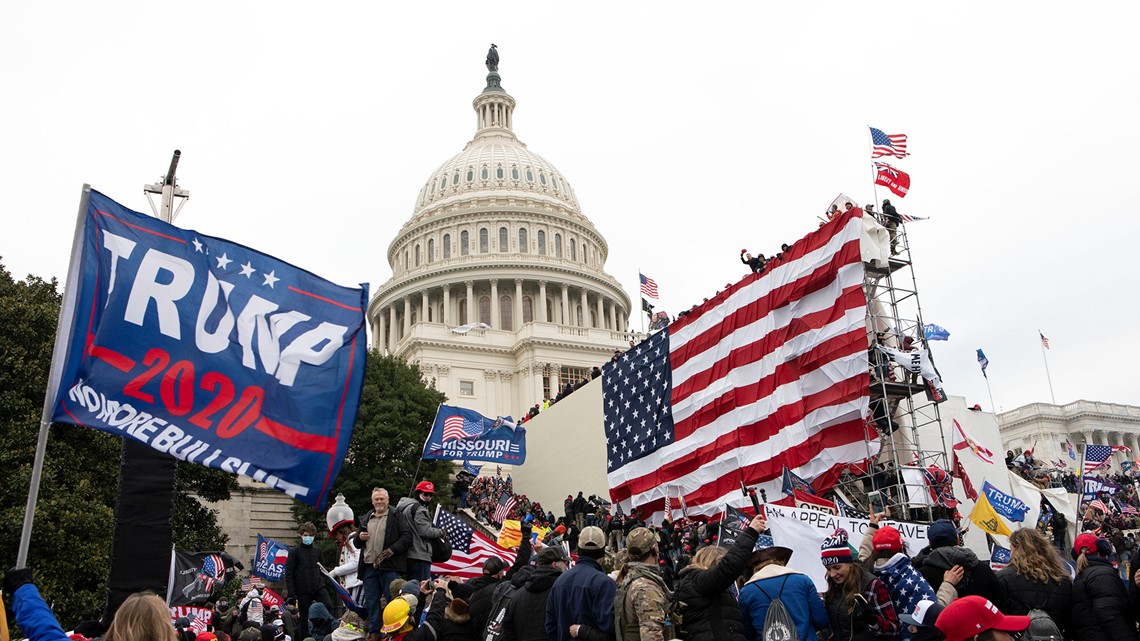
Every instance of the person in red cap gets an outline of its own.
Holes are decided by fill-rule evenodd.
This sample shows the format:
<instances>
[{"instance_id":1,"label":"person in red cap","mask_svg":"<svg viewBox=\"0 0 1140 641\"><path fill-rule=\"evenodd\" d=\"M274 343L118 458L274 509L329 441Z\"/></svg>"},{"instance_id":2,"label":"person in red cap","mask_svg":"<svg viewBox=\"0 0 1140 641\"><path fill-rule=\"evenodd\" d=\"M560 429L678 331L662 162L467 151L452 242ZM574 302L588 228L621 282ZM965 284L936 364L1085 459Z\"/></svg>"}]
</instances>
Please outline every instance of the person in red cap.
<instances>
[{"instance_id":1,"label":"person in red cap","mask_svg":"<svg viewBox=\"0 0 1140 641\"><path fill-rule=\"evenodd\" d=\"M1113 550L1110 542L1087 532L1076 537L1072 553L1076 562L1077 578L1073 581L1072 594L1073 617L1070 632L1076 641L1137 641L1138 637L1135 624L1130 615L1131 611L1128 594L1111 560Z\"/></svg>"},{"instance_id":2,"label":"person in red cap","mask_svg":"<svg viewBox=\"0 0 1140 641\"><path fill-rule=\"evenodd\" d=\"M405 522L411 525L413 536L412 544L407 553L407 564L406 579L411 580L424 581L430 577L431 555L431 539L441 538L444 534L443 530L433 526L428 507L435 493L434 485L431 481L423 480L415 486L412 498L402 497L397 505L396 512L405 517Z\"/></svg>"},{"instance_id":3,"label":"person in red cap","mask_svg":"<svg viewBox=\"0 0 1140 641\"><path fill-rule=\"evenodd\" d=\"M980 596L973 595L960 598L950 604L939 614L934 626L945 635L947 641L966 641L972 639L979 641L1012 641L1015 637L1009 633L1023 631L1030 625L1030 618L1026 616L1012 616L1004 614L988 600Z\"/></svg>"}]
</instances>

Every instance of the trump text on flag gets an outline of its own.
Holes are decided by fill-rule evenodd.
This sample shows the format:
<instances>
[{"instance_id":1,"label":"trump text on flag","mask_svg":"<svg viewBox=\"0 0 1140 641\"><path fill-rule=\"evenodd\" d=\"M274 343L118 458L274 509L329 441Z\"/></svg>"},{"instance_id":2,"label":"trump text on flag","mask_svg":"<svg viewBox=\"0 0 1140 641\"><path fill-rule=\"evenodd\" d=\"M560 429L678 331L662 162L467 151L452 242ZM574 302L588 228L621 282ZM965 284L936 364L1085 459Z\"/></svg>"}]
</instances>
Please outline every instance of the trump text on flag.
<instances>
[{"instance_id":1,"label":"trump text on flag","mask_svg":"<svg viewBox=\"0 0 1140 641\"><path fill-rule=\"evenodd\" d=\"M363 313L367 288L343 288L277 259L232 242L181 229L124 208L96 191L91 194L77 249L78 287L68 295L75 312L67 352L53 419L96 428L136 440L179 459L247 476L311 504L322 501L344 458L358 403L364 356Z\"/></svg>"}]
</instances>

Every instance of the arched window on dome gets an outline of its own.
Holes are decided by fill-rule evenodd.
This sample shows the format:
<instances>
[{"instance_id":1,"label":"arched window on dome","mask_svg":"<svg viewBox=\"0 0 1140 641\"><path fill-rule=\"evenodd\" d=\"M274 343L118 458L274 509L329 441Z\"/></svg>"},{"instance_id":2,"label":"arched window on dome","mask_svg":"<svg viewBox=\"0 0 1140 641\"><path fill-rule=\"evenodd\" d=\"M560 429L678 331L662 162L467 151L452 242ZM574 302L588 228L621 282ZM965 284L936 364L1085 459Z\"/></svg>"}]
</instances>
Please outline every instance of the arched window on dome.
<instances>
[{"instance_id":1,"label":"arched window on dome","mask_svg":"<svg viewBox=\"0 0 1140 641\"><path fill-rule=\"evenodd\" d=\"M439 189L441 193L446 189L446 185L447 181L446 175L442 176L439 185Z\"/></svg>"},{"instance_id":2,"label":"arched window on dome","mask_svg":"<svg viewBox=\"0 0 1140 641\"><path fill-rule=\"evenodd\" d=\"M489 173L488 166L484 165L481 170L481 179L484 180L488 180L489 178Z\"/></svg>"},{"instance_id":3,"label":"arched window on dome","mask_svg":"<svg viewBox=\"0 0 1140 641\"><path fill-rule=\"evenodd\" d=\"M404 262L404 269L406 272L409 268L409 253L406 249L405 253Z\"/></svg>"},{"instance_id":4,"label":"arched window on dome","mask_svg":"<svg viewBox=\"0 0 1140 641\"><path fill-rule=\"evenodd\" d=\"M458 308L459 314L459 325L464 325L468 323L467 299L460 299Z\"/></svg>"},{"instance_id":5,"label":"arched window on dome","mask_svg":"<svg viewBox=\"0 0 1140 641\"><path fill-rule=\"evenodd\" d=\"M496 169L496 178L500 180L504 179L504 171L502 166L498 165Z\"/></svg>"},{"instance_id":6,"label":"arched window on dome","mask_svg":"<svg viewBox=\"0 0 1140 641\"><path fill-rule=\"evenodd\" d=\"M436 188L434 181L432 181L430 187L429 196L433 196Z\"/></svg>"},{"instance_id":7,"label":"arched window on dome","mask_svg":"<svg viewBox=\"0 0 1140 641\"><path fill-rule=\"evenodd\" d=\"M551 185L553 189L556 193L559 192L559 181L556 176L552 175L551 178Z\"/></svg>"},{"instance_id":8,"label":"arched window on dome","mask_svg":"<svg viewBox=\"0 0 1140 641\"><path fill-rule=\"evenodd\" d=\"M554 306L553 301L548 298L544 303L546 308L546 316L549 322L555 323L559 323L561 319L556 319L554 313Z\"/></svg>"},{"instance_id":9,"label":"arched window on dome","mask_svg":"<svg viewBox=\"0 0 1140 641\"><path fill-rule=\"evenodd\" d=\"M481 228L479 231L479 249L480 253L489 253L489 233L487 228Z\"/></svg>"},{"instance_id":10,"label":"arched window on dome","mask_svg":"<svg viewBox=\"0 0 1140 641\"><path fill-rule=\"evenodd\" d=\"M454 171L452 183L454 185L458 185L460 181L460 173L458 169Z\"/></svg>"},{"instance_id":11,"label":"arched window on dome","mask_svg":"<svg viewBox=\"0 0 1140 641\"><path fill-rule=\"evenodd\" d=\"M480 297L478 302L479 308L479 321L489 325L491 322L491 306L490 298L487 296Z\"/></svg>"},{"instance_id":12,"label":"arched window on dome","mask_svg":"<svg viewBox=\"0 0 1140 641\"><path fill-rule=\"evenodd\" d=\"M545 186L547 182L546 176L544 172L540 170L539 173L539 179L541 184Z\"/></svg>"},{"instance_id":13,"label":"arched window on dome","mask_svg":"<svg viewBox=\"0 0 1140 641\"><path fill-rule=\"evenodd\" d=\"M474 178L474 172L473 168L469 167L468 167L466 175L466 181L469 183L473 182Z\"/></svg>"},{"instance_id":14,"label":"arched window on dome","mask_svg":"<svg viewBox=\"0 0 1140 641\"><path fill-rule=\"evenodd\" d=\"M410 324L413 325L417 324L418 320L418 317L417 312L413 311L411 314L410 319Z\"/></svg>"},{"instance_id":15,"label":"arched window on dome","mask_svg":"<svg viewBox=\"0 0 1140 641\"><path fill-rule=\"evenodd\" d=\"M429 239L427 245L427 262L434 262L435 258L435 239Z\"/></svg>"},{"instance_id":16,"label":"arched window on dome","mask_svg":"<svg viewBox=\"0 0 1140 641\"><path fill-rule=\"evenodd\" d=\"M528 253L528 244L527 229L524 227L520 227L518 232L519 250L522 253Z\"/></svg>"},{"instance_id":17,"label":"arched window on dome","mask_svg":"<svg viewBox=\"0 0 1140 641\"><path fill-rule=\"evenodd\" d=\"M532 171L530 167L526 167L526 174L525 172L527 182L533 183L534 181L534 176Z\"/></svg>"},{"instance_id":18,"label":"arched window on dome","mask_svg":"<svg viewBox=\"0 0 1140 641\"><path fill-rule=\"evenodd\" d=\"M538 230L536 234L537 240L537 251L539 255L546 255L546 238L544 230Z\"/></svg>"},{"instance_id":19,"label":"arched window on dome","mask_svg":"<svg viewBox=\"0 0 1140 641\"><path fill-rule=\"evenodd\" d=\"M531 296L524 296L522 299L522 321L524 324L533 322L533 302Z\"/></svg>"},{"instance_id":20,"label":"arched window on dome","mask_svg":"<svg viewBox=\"0 0 1140 641\"><path fill-rule=\"evenodd\" d=\"M427 313L427 317L426 322L433 322L433 314L434 310L433 306L429 305L426 312Z\"/></svg>"},{"instance_id":21,"label":"arched window on dome","mask_svg":"<svg viewBox=\"0 0 1140 641\"><path fill-rule=\"evenodd\" d=\"M517 166L512 166L511 171L511 179L515 181L519 181L519 172Z\"/></svg>"},{"instance_id":22,"label":"arched window on dome","mask_svg":"<svg viewBox=\"0 0 1140 641\"><path fill-rule=\"evenodd\" d=\"M569 240L570 255L570 259L577 262L577 246L575 241L572 237Z\"/></svg>"},{"instance_id":23,"label":"arched window on dome","mask_svg":"<svg viewBox=\"0 0 1140 641\"><path fill-rule=\"evenodd\" d=\"M469 232L465 230L461 232L460 239L460 255L464 256L469 255Z\"/></svg>"},{"instance_id":24,"label":"arched window on dome","mask_svg":"<svg viewBox=\"0 0 1140 641\"><path fill-rule=\"evenodd\" d=\"M444 234L443 238L442 247L442 258L446 260L451 257L451 239L450 234Z\"/></svg>"},{"instance_id":25,"label":"arched window on dome","mask_svg":"<svg viewBox=\"0 0 1140 641\"><path fill-rule=\"evenodd\" d=\"M562 239L561 234L556 233L554 238L555 246L554 244L555 254L555 258L562 258L563 254Z\"/></svg>"},{"instance_id":26,"label":"arched window on dome","mask_svg":"<svg viewBox=\"0 0 1140 641\"><path fill-rule=\"evenodd\" d=\"M581 259L583 263L587 263L587 245L584 243L582 243L581 248Z\"/></svg>"},{"instance_id":27,"label":"arched window on dome","mask_svg":"<svg viewBox=\"0 0 1140 641\"><path fill-rule=\"evenodd\" d=\"M501 329L508 331L513 331L513 306L511 297L507 295L502 295L499 302L500 308L500 315Z\"/></svg>"},{"instance_id":28,"label":"arched window on dome","mask_svg":"<svg viewBox=\"0 0 1140 641\"><path fill-rule=\"evenodd\" d=\"M507 252L509 249L509 244L508 229L505 227L500 227L499 232L498 245L499 243L499 252Z\"/></svg>"},{"instance_id":29,"label":"arched window on dome","mask_svg":"<svg viewBox=\"0 0 1140 641\"><path fill-rule=\"evenodd\" d=\"M419 244L414 245L414 264L417 268L421 263L421 248Z\"/></svg>"}]
</instances>

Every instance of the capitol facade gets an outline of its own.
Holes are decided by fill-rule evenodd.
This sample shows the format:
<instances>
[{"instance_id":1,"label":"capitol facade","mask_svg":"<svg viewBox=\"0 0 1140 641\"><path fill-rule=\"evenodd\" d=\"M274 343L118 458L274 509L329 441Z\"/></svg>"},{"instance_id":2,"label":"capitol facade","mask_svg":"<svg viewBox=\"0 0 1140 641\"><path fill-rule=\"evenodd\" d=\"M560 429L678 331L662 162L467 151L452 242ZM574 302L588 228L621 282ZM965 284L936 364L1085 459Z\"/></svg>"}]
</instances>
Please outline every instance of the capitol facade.
<instances>
[{"instance_id":1,"label":"capitol facade","mask_svg":"<svg viewBox=\"0 0 1140 641\"><path fill-rule=\"evenodd\" d=\"M487 86L473 101L477 126L473 140L431 174L420 191L412 215L392 241L386 255L394 276L376 290L367 310L375 348L419 366L426 380L448 396L450 403L493 416L515 416L556 393L563 384L576 382L638 337L628 329L631 301L619 282L603 270L610 249L605 239L583 213L573 189L564 175L519 140L512 129L516 100L502 89L496 67L487 75Z\"/></svg>"}]
</instances>

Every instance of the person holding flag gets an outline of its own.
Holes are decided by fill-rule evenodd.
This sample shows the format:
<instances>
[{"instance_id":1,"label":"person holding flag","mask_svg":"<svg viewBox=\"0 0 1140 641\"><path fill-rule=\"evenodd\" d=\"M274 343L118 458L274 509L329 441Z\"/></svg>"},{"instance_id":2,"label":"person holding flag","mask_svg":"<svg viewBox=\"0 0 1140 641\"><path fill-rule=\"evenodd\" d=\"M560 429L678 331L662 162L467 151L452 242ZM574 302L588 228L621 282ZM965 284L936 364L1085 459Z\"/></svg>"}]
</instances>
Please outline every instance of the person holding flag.
<instances>
[{"instance_id":1,"label":"person holding flag","mask_svg":"<svg viewBox=\"0 0 1140 641\"><path fill-rule=\"evenodd\" d=\"M737 577L743 575L748 568L748 561L761 531L767 530L767 524L763 517L755 516L737 537L731 548L716 546L705 546L694 555L692 562L679 572L674 599L685 604L684 617L684 632L688 641L745 641L741 629L741 611L736 599L730 590Z\"/></svg>"}]
</instances>

